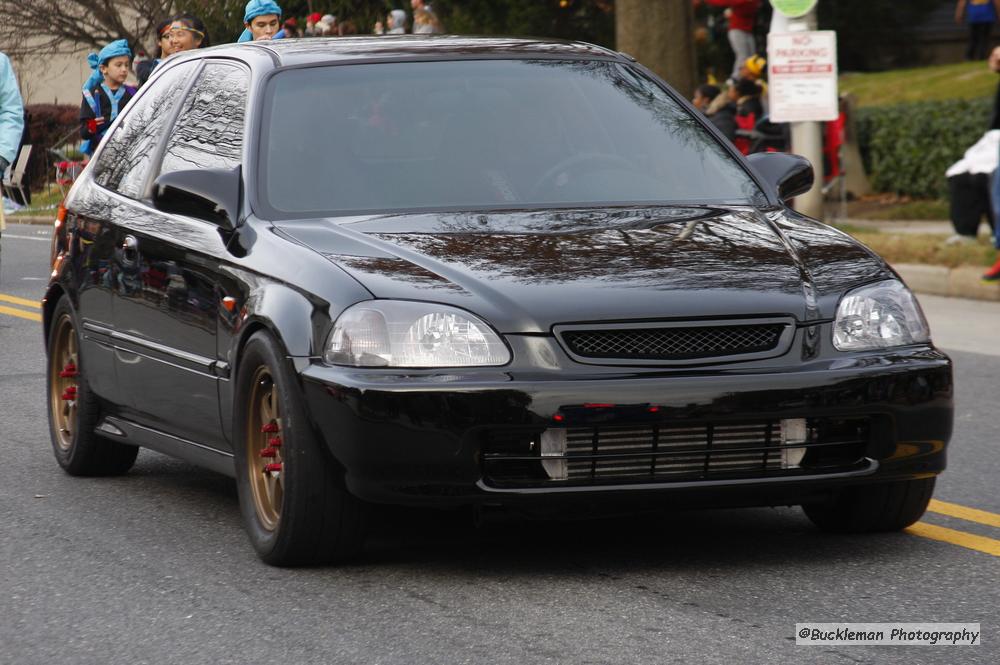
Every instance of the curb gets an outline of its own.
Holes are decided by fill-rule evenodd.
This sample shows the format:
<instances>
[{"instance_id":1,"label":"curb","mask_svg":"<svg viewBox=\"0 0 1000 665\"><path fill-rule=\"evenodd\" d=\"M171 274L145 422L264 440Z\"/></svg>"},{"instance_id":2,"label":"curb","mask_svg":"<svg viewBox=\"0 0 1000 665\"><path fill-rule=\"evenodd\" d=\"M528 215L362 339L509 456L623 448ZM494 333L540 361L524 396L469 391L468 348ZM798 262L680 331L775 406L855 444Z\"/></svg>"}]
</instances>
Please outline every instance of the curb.
<instances>
[{"instance_id":1,"label":"curb","mask_svg":"<svg viewBox=\"0 0 1000 665\"><path fill-rule=\"evenodd\" d=\"M860 218L846 218L831 221L826 223L836 226L850 226L856 228L877 231L884 233L913 234L951 234L955 232L952 223L946 220L907 220L903 221L883 220L872 220ZM988 225L985 230L989 231Z\"/></svg>"},{"instance_id":2,"label":"curb","mask_svg":"<svg viewBox=\"0 0 1000 665\"><path fill-rule=\"evenodd\" d=\"M55 219L55 214L49 216L27 216L5 215L7 225L15 225L19 224L26 225L44 225L53 226Z\"/></svg>"},{"instance_id":3,"label":"curb","mask_svg":"<svg viewBox=\"0 0 1000 665\"><path fill-rule=\"evenodd\" d=\"M1000 282L983 282L981 276L985 269L981 267L964 266L953 268L920 264L897 264L892 266L914 292L926 294L991 301L1000 301Z\"/></svg>"}]
</instances>

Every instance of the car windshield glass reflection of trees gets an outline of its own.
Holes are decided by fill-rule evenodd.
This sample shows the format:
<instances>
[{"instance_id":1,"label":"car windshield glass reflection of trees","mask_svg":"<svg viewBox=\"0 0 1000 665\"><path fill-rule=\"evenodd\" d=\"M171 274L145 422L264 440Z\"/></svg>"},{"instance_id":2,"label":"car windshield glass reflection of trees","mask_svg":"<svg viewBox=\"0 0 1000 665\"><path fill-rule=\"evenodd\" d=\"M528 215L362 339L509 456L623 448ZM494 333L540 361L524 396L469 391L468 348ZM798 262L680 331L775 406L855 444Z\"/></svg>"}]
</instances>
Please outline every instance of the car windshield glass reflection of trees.
<instances>
[{"instance_id":1,"label":"car windshield glass reflection of trees","mask_svg":"<svg viewBox=\"0 0 1000 665\"><path fill-rule=\"evenodd\" d=\"M312 68L282 72L269 83L261 188L272 213L292 217L353 212L428 209L484 209L582 205L589 206L647 203L703 203L764 204L764 196L749 176L709 132L652 81L617 63L602 61L506 60L374 64Z\"/></svg>"}]
</instances>

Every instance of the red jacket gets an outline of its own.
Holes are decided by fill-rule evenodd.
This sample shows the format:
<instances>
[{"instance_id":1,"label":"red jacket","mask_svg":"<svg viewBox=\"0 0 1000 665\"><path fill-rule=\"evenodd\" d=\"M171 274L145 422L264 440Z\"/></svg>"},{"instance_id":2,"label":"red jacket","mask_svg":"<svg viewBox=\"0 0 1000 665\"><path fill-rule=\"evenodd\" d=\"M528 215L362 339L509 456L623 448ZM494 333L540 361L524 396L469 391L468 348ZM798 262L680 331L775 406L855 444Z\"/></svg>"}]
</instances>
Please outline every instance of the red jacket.
<instances>
[{"instance_id":1,"label":"red jacket","mask_svg":"<svg viewBox=\"0 0 1000 665\"><path fill-rule=\"evenodd\" d=\"M729 30L740 30L748 32L753 32L756 15L760 7L761 0L704 0L707 4L719 7L723 7L731 9L731 14L729 17Z\"/></svg>"}]
</instances>

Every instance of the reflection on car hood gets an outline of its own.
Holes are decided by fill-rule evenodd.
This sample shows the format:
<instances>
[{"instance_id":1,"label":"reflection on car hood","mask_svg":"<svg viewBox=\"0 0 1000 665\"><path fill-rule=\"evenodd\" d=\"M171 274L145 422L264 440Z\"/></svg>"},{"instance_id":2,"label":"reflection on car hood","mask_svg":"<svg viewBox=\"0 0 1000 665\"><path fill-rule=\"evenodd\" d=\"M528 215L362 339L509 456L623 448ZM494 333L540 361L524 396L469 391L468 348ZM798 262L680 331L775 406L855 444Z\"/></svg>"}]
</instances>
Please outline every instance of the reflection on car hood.
<instances>
[{"instance_id":1,"label":"reflection on car hood","mask_svg":"<svg viewBox=\"0 0 1000 665\"><path fill-rule=\"evenodd\" d=\"M887 274L883 263L854 241L825 225L777 212L766 215L751 208L661 207L657 208L468 213L398 214L279 223L280 230L335 262L379 298L424 300L453 304L480 314L504 333L549 331L554 323L786 315L801 321L832 318L838 297L846 288ZM822 284L814 283L821 272Z\"/></svg>"}]
</instances>

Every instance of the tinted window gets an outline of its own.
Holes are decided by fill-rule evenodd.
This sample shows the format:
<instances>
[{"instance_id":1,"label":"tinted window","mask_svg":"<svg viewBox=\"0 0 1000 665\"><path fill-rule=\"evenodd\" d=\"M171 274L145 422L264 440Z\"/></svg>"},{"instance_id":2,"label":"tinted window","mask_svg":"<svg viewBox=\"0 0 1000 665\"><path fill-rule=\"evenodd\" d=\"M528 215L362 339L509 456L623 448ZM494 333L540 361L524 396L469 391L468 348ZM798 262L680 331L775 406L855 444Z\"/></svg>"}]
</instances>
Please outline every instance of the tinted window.
<instances>
[{"instance_id":1,"label":"tinted window","mask_svg":"<svg viewBox=\"0 0 1000 665\"><path fill-rule=\"evenodd\" d=\"M95 167L95 180L101 185L132 198L142 198L145 194L145 186L150 166L157 153L157 145L164 130L172 117L172 113L186 88L197 63L191 62L168 69L136 99L130 103L121 122L114 133L108 140Z\"/></svg>"},{"instance_id":2,"label":"tinted window","mask_svg":"<svg viewBox=\"0 0 1000 665\"><path fill-rule=\"evenodd\" d=\"M233 168L241 163L243 140L243 127L249 80L247 72L237 66L211 63L206 66L188 97L176 124L169 137L160 172L202 168Z\"/></svg>"},{"instance_id":3,"label":"tinted window","mask_svg":"<svg viewBox=\"0 0 1000 665\"><path fill-rule=\"evenodd\" d=\"M373 64L300 69L278 73L269 84L265 129L262 191L274 213L294 216L329 212L456 207L466 209L555 205L609 205L642 202L708 202L745 203L761 201L764 194L717 140L655 83L619 63L596 61L550 61L514 60Z\"/></svg>"}]
</instances>

